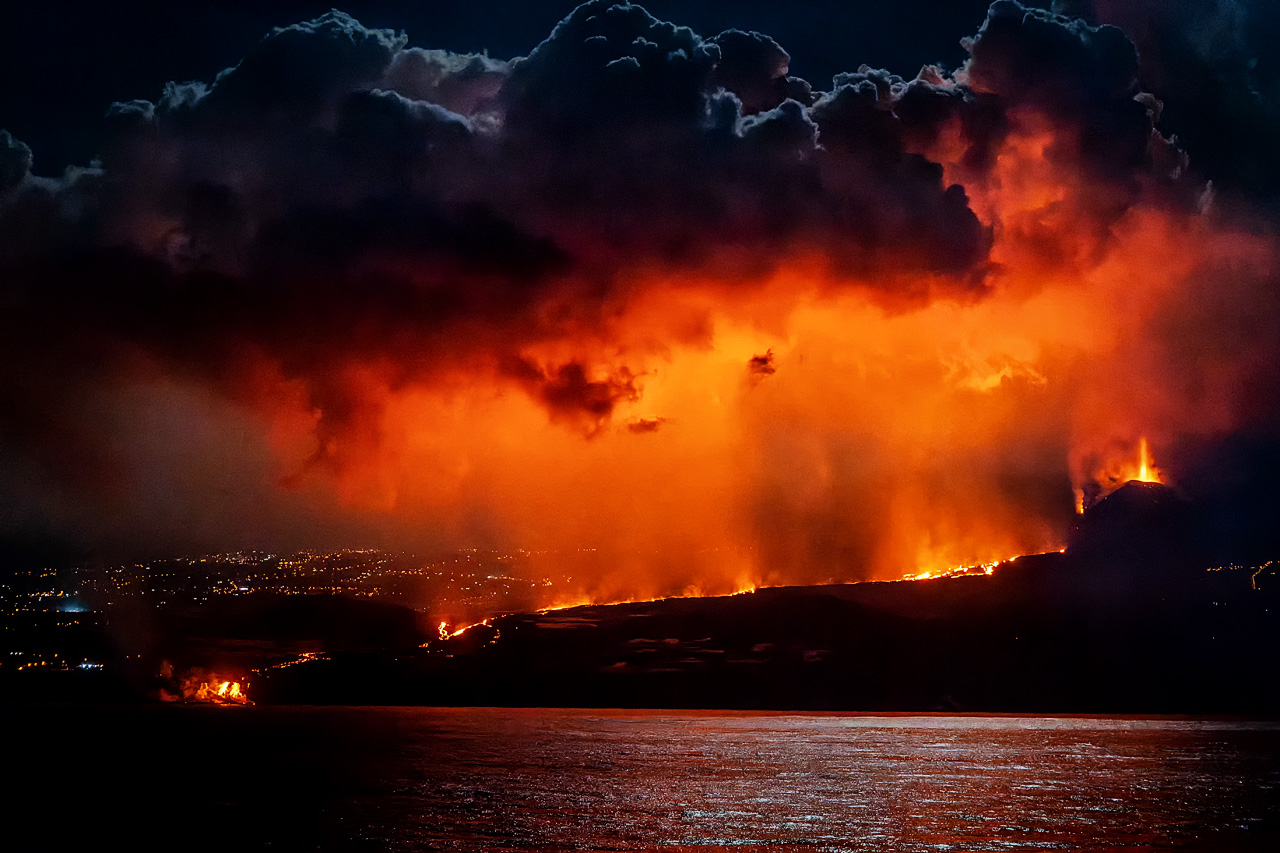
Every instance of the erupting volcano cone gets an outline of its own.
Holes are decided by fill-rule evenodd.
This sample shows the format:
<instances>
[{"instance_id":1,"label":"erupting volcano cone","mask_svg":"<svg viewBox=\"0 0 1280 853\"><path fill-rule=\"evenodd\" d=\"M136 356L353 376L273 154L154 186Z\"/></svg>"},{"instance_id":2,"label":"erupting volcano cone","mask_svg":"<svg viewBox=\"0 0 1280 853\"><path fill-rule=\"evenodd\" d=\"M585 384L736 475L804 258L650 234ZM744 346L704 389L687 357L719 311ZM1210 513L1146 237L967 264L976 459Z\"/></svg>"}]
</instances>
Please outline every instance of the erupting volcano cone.
<instances>
[{"instance_id":1,"label":"erupting volcano cone","mask_svg":"<svg viewBox=\"0 0 1280 853\"><path fill-rule=\"evenodd\" d=\"M1102 565L1111 570L1146 573L1151 572L1161 573L1171 568L1195 564L1197 552L1193 506L1174 489L1161 483L1132 480L1088 508L1081 517L1070 538L1067 553L1071 558Z\"/></svg>"}]
</instances>

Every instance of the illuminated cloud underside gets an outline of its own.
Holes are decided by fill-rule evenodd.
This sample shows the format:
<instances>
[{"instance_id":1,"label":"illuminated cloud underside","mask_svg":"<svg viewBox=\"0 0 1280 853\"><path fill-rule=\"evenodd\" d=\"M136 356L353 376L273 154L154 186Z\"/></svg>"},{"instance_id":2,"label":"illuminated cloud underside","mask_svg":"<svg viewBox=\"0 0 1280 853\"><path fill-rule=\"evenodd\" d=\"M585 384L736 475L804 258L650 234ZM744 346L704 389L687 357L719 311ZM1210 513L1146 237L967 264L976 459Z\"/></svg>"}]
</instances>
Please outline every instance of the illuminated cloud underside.
<instances>
[{"instance_id":1,"label":"illuminated cloud underside","mask_svg":"<svg viewBox=\"0 0 1280 853\"><path fill-rule=\"evenodd\" d=\"M788 75L788 55L765 35L730 32L709 39L655 20L638 7L592 2L576 10L528 57L507 62L417 48L338 13L276 32L211 84L173 84L159 101L116 104L100 165L53 180L33 177L25 145L0 137L0 260L7 268L3 390L17 404L1 416L8 526L73 530L99 547L296 544L507 545L575 552L586 585L616 597L772 583L888 577L1060 548L1079 492L1105 490L1144 438L1169 480L1199 440L1274 426L1277 305L1270 231L1244 212L1224 213L1157 125L1159 102L1137 90L1138 56L1123 34L998 1L956 72L927 67L911 80L863 67L821 92Z\"/></svg>"}]
</instances>

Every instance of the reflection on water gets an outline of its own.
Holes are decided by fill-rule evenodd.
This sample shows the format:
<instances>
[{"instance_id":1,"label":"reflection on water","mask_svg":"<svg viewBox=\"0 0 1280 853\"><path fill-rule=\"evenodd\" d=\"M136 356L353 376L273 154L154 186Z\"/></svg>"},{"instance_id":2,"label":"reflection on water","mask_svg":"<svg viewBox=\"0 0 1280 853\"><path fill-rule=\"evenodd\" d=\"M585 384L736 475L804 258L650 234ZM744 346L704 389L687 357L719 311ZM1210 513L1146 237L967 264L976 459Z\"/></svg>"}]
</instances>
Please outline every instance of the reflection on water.
<instances>
[{"instance_id":1,"label":"reflection on water","mask_svg":"<svg viewBox=\"0 0 1280 853\"><path fill-rule=\"evenodd\" d=\"M399 709L167 708L8 710L9 724L44 731L45 746L20 748L15 770L54 785L93 818L77 841L132 840L135 847L183 838L182 848L214 848L200 839L209 827L233 828L236 846L252 849L526 851L613 850L862 851L1143 850L1169 848L1223 851L1280 849L1280 724L1155 720L735 715L721 713ZM30 795L27 809L48 808Z\"/></svg>"}]
</instances>

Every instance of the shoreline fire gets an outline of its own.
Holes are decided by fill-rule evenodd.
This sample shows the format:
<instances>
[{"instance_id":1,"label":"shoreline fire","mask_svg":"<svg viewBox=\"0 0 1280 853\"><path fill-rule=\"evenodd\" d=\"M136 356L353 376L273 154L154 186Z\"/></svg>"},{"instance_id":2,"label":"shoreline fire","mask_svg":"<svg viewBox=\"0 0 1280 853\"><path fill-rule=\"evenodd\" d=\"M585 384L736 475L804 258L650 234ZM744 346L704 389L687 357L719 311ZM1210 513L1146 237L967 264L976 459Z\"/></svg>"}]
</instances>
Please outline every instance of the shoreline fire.
<instances>
[{"instance_id":1,"label":"shoreline fire","mask_svg":"<svg viewBox=\"0 0 1280 853\"><path fill-rule=\"evenodd\" d=\"M164 702L225 705L253 705L247 691L247 683L226 678L214 671L197 668L190 670L180 679L175 678L172 665L166 661L162 666L160 676L168 682L158 690L158 698Z\"/></svg>"},{"instance_id":2,"label":"shoreline fire","mask_svg":"<svg viewBox=\"0 0 1280 853\"><path fill-rule=\"evenodd\" d=\"M243 691L239 682L225 681L216 681L212 682L202 682L193 695L192 701L220 704L251 704L247 694Z\"/></svg>"}]
</instances>

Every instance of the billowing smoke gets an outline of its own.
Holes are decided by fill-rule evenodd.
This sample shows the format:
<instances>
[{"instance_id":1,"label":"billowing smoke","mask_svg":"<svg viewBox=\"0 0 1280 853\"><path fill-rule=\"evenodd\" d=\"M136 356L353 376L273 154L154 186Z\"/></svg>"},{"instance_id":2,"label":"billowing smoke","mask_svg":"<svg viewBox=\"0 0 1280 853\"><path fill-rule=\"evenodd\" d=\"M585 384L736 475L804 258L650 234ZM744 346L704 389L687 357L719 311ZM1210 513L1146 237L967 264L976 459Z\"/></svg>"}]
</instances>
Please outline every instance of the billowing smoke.
<instances>
[{"instance_id":1,"label":"billowing smoke","mask_svg":"<svg viewBox=\"0 0 1280 853\"><path fill-rule=\"evenodd\" d=\"M619 594L881 576L1060 547L1073 512L1073 493L1146 435L1165 470L1195 472L1228 435L1275 446L1279 320L1271 227L1252 202L1223 205L1194 156L1161 130L1162 92L1146 93L1138 51L1099 2L1073 19L999 0L966 46L968 62L905 76L865 66L836 76L827 92L789 74L790 54L764 33L732 31L706 38L627 4L595 0L576 9L528 56L506 61L409 46L404 35L367 28L341 12L275 31L212 82L171 83L157 100L114 104L100 160L55 179L32 176L30 149L0 133L0 394L0 527L57 531L104 550L340 544L508 546L608 554L584 569L590 587Z\"/></svg>"}]
</instances>

